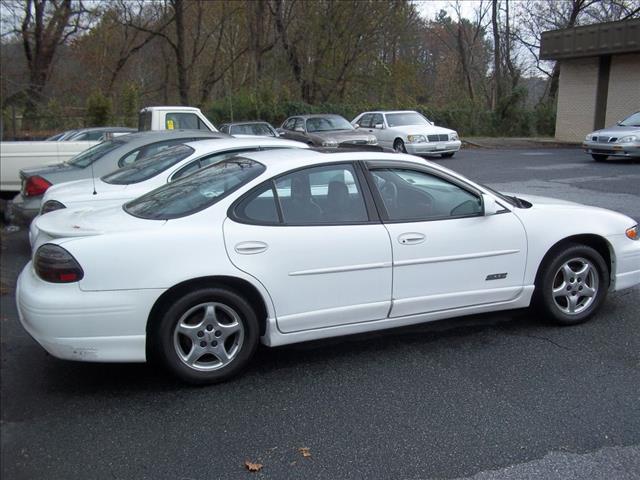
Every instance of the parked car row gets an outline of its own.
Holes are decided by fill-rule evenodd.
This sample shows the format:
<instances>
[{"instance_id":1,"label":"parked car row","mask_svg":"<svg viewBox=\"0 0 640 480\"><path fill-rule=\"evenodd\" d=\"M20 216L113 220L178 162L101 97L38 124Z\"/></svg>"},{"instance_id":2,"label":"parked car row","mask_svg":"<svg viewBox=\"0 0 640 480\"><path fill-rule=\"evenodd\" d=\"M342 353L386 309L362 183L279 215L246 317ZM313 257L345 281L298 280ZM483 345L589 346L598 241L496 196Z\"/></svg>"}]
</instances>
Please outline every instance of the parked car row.
<instances>
[{"instance_id":1,"label":"parked car row","mask_svg":"<svg viewBox=\"0 0 640 480\"><path fill-rule=\"evenodd\" d=\"M369 152L379 139L365 128L386 133L394 128L405 146L424 143L451 144L453 133L427 133L432 124L417 128L409 112L369 112L356 119L357 127L334 115L296 116L284 123L304 141L258 136L234 138L220 132L183 131L134 133L100 144L67 165L25 172L25 185L38 215L31 225L32 259L19 276L15 297L21 324L51 355L64 359L100 362L143 362L154 358L181 379L195 384L218 382L236 375L248 364L259 342L272 346L395 327L463 315L537 305L546 317L566 326L588 320L604 302L608 292L640 284L640 235L635 220L614 212L546 198L501 194L432 162L403 153ZM414 136L447 135L432 142ZM319 141L325 148L309 149Z\"/></svg>"}]
</instances>

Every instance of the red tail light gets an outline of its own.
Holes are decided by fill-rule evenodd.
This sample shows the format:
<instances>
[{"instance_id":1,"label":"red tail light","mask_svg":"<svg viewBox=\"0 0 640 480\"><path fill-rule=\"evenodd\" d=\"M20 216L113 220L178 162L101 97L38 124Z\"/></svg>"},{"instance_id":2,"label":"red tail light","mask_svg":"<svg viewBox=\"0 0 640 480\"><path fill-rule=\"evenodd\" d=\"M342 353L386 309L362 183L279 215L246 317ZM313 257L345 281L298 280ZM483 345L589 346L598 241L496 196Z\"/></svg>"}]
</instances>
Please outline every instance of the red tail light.
<instances>
[{"instance_id":1,"label":"red tail light","mask_svg":"<svg viewBox=\"0 0 640 480\"><path fill-rule=\"evenodd\" d=\"M83 270L73 256L66 250L58 245L48 243L39 247L34 256L33 264L36 272L39 277L46 281L54 283L69 283L76 282L82 279L84 275Z\"/></svg>"},{"instance_id":2,"label":"red tail light","mask_svg":"<svg viewBox=\"0 0 640 480\"><path fill-rule=\"evenodd\" d=\"M24 196L35 196L42 195L52 184L40 176L30 176L26 181L24 189Z\"/></svg>"}]
</instances>

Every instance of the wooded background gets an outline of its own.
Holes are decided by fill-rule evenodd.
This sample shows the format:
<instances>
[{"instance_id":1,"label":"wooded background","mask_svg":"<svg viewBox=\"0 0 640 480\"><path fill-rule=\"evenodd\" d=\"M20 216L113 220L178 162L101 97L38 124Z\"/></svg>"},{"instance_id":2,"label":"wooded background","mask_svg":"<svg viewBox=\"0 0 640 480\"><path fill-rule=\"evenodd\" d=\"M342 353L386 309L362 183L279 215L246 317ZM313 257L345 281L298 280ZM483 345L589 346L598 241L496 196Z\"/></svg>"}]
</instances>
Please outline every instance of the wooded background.
<instances>
[{"instance_id":1,"label":"wooded background","mask_svg":"<svg viewBox=\"0 0 640 480\"><path fill-rule=\"evenodd\" d=\"M107 0L1 0L0 102L5 138L14 132L23 136L81 126L112 124L136 126L138 110L144 106L177 104L199 106L212 121L264 119L278 126L288 115L312 112L340 113L350 120L363 109L419 109L438 124L457 129L462 135L553 135L559 66L538 60L541 31L640 16L640 0L487 0L472 2L472 8L454 0L432 18L421 16L421 2L405 0Z\"/></svg>"}]
</instances>

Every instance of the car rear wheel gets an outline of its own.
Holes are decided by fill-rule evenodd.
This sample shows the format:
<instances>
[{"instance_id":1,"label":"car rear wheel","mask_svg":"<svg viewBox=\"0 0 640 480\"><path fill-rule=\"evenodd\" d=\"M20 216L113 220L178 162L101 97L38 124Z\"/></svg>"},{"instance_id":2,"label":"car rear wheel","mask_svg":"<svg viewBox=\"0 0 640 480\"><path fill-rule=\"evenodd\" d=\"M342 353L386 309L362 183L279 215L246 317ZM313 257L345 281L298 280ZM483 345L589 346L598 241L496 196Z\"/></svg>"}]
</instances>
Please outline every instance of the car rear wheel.
<instances>
[{"instance_id":1,"label":"car rear wheel","mask_svg":"<svg viewBox=\"0 0 640 480\"><path fill-rule=\"evenodd\" d=\"M455 152L447 152L449 153L445 153L441 154L441 157L444 158L450 158L454 156Z\"/></svg>"},{"instance_id":2,"label":"car rear wheel","mask_svg":"<svg viewBox=\"0 0 640 480\"><path fill-rule=\"evenodd\" d=\"M257 347L259 332L257 317L248 302L233 291L221 288L202 288L176 299L159 322L155 337L157 352L166 367L184 381L195 384L217 383L238 374L249 361Z\"/></svg>"},{"instance_id":3,"label":"car rear wheel","mask_svg":"<svg viewBox=\"0 0 640 480\"><path fill-rule=\"evenodd\" d=\"M591 154L592 158L597 162L602 162L607 160L608 156L603 154Z\"/></svg>"},{"instance_id":4,"label":"car rear wheel","mask_svg":"<svg viewBox=\"0 0 640 480\"><path fill-rule=\"evenodd\" d=\"M399 153L406 153L406 150L405 145L402 139L396 139L393 146L394 150Z\"/></svg>"},{"instance_id":5,"label":"car rear wheel","mask_svg":"<svg viewBox=\"0 0 640 480\"><path fill-rule=\"evenodd\" d=\"M609 284L609 271L605 262L601 255L591 247L575 244L571 244L558 251L542 268L541 274L536 285L537 304L541 311L548 318L561 325L573 325L587 321L603 303L607 295Z\"/></svg>"}]
</instances>

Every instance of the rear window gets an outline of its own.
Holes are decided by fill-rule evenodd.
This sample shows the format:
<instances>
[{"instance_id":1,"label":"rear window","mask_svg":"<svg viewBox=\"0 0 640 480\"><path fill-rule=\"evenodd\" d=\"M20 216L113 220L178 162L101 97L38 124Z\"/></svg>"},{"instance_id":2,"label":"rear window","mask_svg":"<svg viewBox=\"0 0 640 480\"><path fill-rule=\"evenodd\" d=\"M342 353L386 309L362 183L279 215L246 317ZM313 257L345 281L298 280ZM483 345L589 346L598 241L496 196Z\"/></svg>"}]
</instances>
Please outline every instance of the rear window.
<instances>
[{"instance_id":1,"label":"rear window","mask_svg":"<svg viewBox=\"0 0 640 480\"><path fill-rule=\"evenodd\" d=\"M214 204L234 191L257 177L265 171L265 167L261 164L252 160L241 157L236 157L212 165L192 174L165 185L126 204L123 209L131 215L145 219L164 220L181 217L197 212Z\"/></svg>"},{"instance_id":2,"label":"rear window","mask_svg":"<svg viewBox=\"0 0 640 480\"><path fill-rule=\"evenodd\" d=\"M123 145L125 143L117 141L111 140L110 141L106 141L93 146L77 155L68 161L68 163L80 168L84 168L90 165L101 157Z\"/></svg>"},{"instance_id":3,"label":"rear window","mask_svg":"<svg viewBox=\"0 0 640 480\"><path fill-rule=\"evenodd\" d=\"M149 179L166 170L192 154L194 149L186 145L181 144L176 146L170 147L144 159L130 164L102 177L101 180L110 184L124 185L138 183Z\"/></svg>"},{"instance_id":4,"label":"rear window","mask_svg":"<svg viewBox=\"0 0 640 480\"><path fill-rule=\"evenodd\" d=\"M265 136L270 136L275 137L275 133L270 127L265 124L244 124L240 125L235 125L230 128L230 135L237 135L242 134L242 135Z\"/></svg>"}]
</instances>

